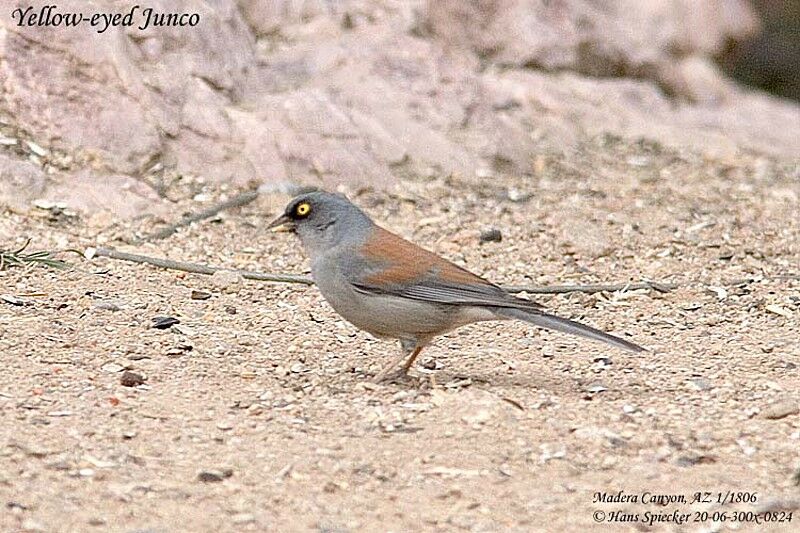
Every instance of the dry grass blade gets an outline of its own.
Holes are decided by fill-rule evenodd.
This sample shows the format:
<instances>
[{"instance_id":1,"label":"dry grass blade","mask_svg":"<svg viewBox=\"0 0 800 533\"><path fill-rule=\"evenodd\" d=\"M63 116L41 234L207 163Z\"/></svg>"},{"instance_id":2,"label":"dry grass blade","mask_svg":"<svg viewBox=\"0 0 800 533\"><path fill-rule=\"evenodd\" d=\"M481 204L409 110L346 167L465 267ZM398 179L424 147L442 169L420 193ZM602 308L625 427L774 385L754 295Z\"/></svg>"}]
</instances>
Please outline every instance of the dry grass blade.
<instances>
[{"instance_id":1,"label":"dry grass blade","mask_svg":"<svg viewBox=\"0 0 800 533\"><path fill-rule=\"evenodd\" d=\"M29 237L22 246L14 250L6 250L0 249L0 271L13 267L20 267L40 265L56 269L66 269L72 265L62 260L56 259L53 256L54 252L48 251L40 251L28 253L24 253L31 241Z\"/></svg>"}]
</instances>

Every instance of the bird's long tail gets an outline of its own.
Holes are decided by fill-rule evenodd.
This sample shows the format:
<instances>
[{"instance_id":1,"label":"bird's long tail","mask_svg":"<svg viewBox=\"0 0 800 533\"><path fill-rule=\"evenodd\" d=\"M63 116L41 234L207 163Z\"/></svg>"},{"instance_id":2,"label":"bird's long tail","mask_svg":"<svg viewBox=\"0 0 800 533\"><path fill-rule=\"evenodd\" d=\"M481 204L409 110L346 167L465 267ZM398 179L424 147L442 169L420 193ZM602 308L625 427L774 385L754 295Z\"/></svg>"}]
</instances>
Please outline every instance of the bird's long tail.
<instances>
[{"instance_id":1,"label":"bird's long tail","mask_svg":"<svg viewBox=\"0 0 800 533\"><path fill-rule=\"evenodd\" d=\"M548 314L536 309L508 308L496 308L495 313L502 317L522 320L541 327L600 341L631 352L640 352L646 349L633 343L606 333L586 325L571 320Z\"/></svg>"}]
</instances>

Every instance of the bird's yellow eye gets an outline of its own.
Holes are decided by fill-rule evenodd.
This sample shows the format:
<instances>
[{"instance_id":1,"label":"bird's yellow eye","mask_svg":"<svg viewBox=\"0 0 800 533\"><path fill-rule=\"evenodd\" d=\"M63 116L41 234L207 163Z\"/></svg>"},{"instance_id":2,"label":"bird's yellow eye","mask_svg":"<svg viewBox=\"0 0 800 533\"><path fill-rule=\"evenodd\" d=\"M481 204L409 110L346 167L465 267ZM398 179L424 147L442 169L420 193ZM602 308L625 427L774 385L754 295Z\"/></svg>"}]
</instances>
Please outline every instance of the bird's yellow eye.
<instances>
[{"instance_id":1,"label":"bird's yellow eye","mask_svg":"<svg viewBox=\"0 0 800 533\"><path fill-rule=\"evenodd\" d=\"M295 211L298 216L303 217L307 216L310 212L311 208L310 204L306 203L301 203L296 207Z\"/></svg>"}]
</instances>

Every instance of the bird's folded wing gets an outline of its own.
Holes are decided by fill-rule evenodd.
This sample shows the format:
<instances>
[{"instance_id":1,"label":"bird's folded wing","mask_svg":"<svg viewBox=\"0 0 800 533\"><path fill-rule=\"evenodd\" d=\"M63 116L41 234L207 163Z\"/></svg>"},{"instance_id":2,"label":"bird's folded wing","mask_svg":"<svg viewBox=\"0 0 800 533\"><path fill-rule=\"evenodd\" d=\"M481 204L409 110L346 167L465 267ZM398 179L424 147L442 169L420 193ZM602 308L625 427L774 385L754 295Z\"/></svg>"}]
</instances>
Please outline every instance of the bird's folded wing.
<instances>
[{"instance_id":1,"label":"bird's folded wing","mask_svg":"<svg viewBox=\"0 0 800 533\"><path fill-rule=\"evenodd\" d=\"M376 226L371 236L356 254L351 255L351 264L348 270L350 281L356 290L368 294L394 295L400 297L442 304L488 306L523 308L541 308L539 304L517 298L507 293L503 289L455 264L392 233Z\"/></svg>"},{"instance_id":2,"label":"bird's folded wing","mask_svg":"<svg viewBox=\"0 0 800 533\"><path fill-rule=\"evenodd\" d=\"M443 304L520 308L542 308L542 306L534 302L514 297L495 285L478 285L448 284L436 279L424 279L408 284L398 284L377 286L366 283L353 283L353 287L361 293L369 294L392 295L405 298Z\"/></svg>"}]
</instances>

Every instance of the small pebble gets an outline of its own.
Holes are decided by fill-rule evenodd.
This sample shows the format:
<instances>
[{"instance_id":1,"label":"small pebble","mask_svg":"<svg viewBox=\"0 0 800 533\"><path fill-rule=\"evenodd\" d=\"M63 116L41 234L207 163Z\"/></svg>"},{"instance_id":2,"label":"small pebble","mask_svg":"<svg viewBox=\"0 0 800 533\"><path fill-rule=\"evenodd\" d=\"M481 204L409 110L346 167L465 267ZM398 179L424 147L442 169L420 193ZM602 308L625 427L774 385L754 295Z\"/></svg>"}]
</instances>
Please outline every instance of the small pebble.
<instances>
[{"instance_id":1,"label":"small pebble","mask_svg":"<svg viewBox=\"0 0 800 533\"><path fill-rule=\"evenodd\" d=\"M113 362L110 362L102 365L101 369L105 372L112 373L116 373L125 370L125 367L117 363Z\"/></svg>"},{"instance_id":2,"label":"small pebble","mask_svg":"<svg viewBox=\"0 0 800 533\"><path fill-rule=\"evenodd\" d=\"M4 294L0 296L0 300L1 300L9 304L17 306L21 306L25 304L24 301L12 295Z\"/></svg>"},{"instance_id":3,"label":"small pebble","mask_svg":"<svg viewBox=\"0 0 800 533\"><path fill-rule=\"evenodd\" d=\"M233 473L233 470L228 468L228 469L217 470L213 470L201 471L198 475L198 480L205 483L212 483L221 482L225 479L232 477Z\"/></svg>"},{"instance_id":4,"label":"small pebble","mask_svg":"<svg viewBox=\"0 0 800 533\"><path fill-rule=\"evenodd\" d=\"M156 329L167 329L181 322L178 319L173 317L158 316L153 318L153 323L152 327Z\"/></svg>"},{"instance_id":5,"label":"small pebble","mask_svg":"<svg viewBox=\"0 0 800 533\"><path fill-rule=\"evenodd\" d=\"M502 242L502 233L499 229L495 228L491 228L480 233L480 242Z\"/></svg>"},{"instance_id":6,"label":"small pebble","mask_svg":"<svg viewBox=\"0 0 800 533\"><path fill-rule=\"evenodd\" d=\"M211 298L211 294L207 292L198 290L192 290L191 293L191 299L194 300L207 300Z\"/></svg>"},{"instance_id":7,"label":"small pebble","mask_svg":"<svg viewBox=\"0 0 800 533\"><path fill-rule=\"evenodd\" d=\"M243 284L244 278L238 273L231 271L224 270L215 272L211 277L211 283L217 288L223 291L223 292L234 293L238 292Z\"/></svg>"},{"instance_id":8,"label":"small pebble","mask_svg":"<svg viewBox=\"0 0 800 533\"><path fill-rule=\"evenodd\" d=\"M146 380L145 377L138 373L130 371L124 371L120 378L120 382L122 386L129 387L133 387L144 384Z\"/></svg>"},{"instance_id":9,"label":"small pebble","mask_svg":"<svg viewBox=\"0 0 800 533\"><path fill-rule=\"evenodd\" d=\"M788 401L780 401L767 406L762 411L762 416L767 419L776 420L800 413L800 405L796 402L786 400Z\"/></svg>"},{"instance_id":10,"label":"small pebble","mask_svg":"<svg viewBox=\"0 0 800 533\"><path fill-rule=\"evenodd\" d=\"M31 519L27 519L22 522L21 527L22 531L37 532L42 532L46 531L45 527L37 522Z\"/></svg>"},{"instance_id":11,"label":"small pebble","mask_svg":"<svg viewBox=\"0 0 800 533\"><path fill-rule=\"evenodd\" d=\"M241 513L231 516L231 520L233 524L244 524L256 522L256 518L252 514L246 513Z\"/></svg>"}]
</instances>

